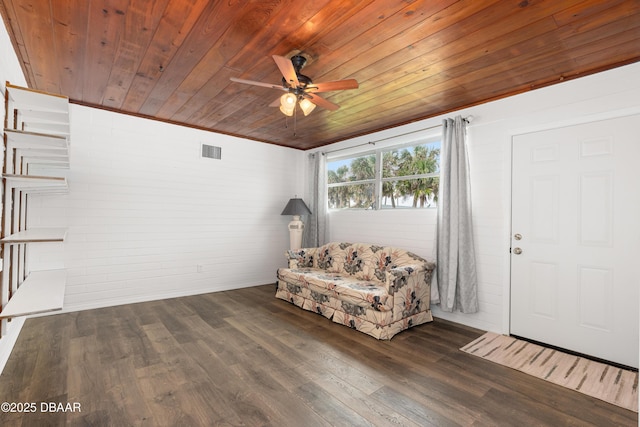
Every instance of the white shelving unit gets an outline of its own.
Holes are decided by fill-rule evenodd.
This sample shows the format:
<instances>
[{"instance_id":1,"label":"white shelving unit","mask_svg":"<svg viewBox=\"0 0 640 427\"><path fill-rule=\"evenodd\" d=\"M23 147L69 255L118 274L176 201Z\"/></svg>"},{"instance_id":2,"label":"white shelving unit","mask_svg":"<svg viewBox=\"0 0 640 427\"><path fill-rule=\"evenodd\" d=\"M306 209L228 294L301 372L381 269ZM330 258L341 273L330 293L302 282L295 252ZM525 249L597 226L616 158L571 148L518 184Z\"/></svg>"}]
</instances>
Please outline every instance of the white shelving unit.
<instances>
[{"instance_id":1,"label":"white shelving unit","mask_svg":"<svg viewBox=\"0 0 640 427\"><path fill-rule=\"evenodd\" d=\"M66 280L66 271L62 269L39 271L32 271L27 264L28 245L32 243L62 243L66 236L66 228L28 228L26 218L30 196L41 194L64 194L68 192L68 185L65 176L45 176L29 173L33 166L42 166L55 171L69 168L69 116L68 101L66 97L20 87L6 83L4 141L5 150L3 180L2 234L1 239L3 264L0 284L1 320L1 334L5 333L7 319L62 309Z\"/></svg>"}]
</instances>

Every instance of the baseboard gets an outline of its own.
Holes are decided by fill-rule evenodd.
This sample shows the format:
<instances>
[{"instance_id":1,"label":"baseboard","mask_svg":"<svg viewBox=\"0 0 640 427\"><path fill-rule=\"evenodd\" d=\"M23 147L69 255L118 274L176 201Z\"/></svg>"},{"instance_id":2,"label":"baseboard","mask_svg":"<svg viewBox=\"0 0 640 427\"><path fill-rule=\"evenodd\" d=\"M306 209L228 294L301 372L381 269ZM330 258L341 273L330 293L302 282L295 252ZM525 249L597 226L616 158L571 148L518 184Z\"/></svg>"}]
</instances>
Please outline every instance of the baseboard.
<instances>
[{"instance_id":1,"label":"baseboard","mask_svg":"<svg viewBox=\"0 0 640 427\"><path fill-rule=\"evenodd\" d=\"M454 323L477 329L481 331L489 331L499 333L501 333L497 325L485 321L482 317L484 313L465 314L458 311L450 312L446 312L441 309L439 305L433 305L432 303L431 308L433 317L444 320L450 321Z\"/></svg>"},{"instance_id":2,"label":"baseboard","mask_svg":"<svg viewBox=\"0 0 640 427\"><path fill-rule=\"evenodd\" d=\"M12 319L7 326L7 332L0 340L0 374L2 373L14 347L17 341L18 337L26 319L24 316Z\"/></svg>"}]
</instances>

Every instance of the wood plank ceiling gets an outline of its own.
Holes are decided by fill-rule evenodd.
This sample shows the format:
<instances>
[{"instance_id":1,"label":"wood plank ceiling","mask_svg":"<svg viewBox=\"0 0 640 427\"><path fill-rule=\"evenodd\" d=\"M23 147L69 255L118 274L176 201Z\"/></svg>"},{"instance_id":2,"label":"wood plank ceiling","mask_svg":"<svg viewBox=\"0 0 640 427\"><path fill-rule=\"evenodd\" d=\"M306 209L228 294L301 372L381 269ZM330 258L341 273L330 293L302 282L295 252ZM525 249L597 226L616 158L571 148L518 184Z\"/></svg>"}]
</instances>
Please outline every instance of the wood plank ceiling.
<instances>
[{"instance_id":1,"label":"wood plank ceiling","mask_svg":"<svg viewBox=\"0 0 640 427\"><path fill-rule=\"evenodd\" d=\"M422 119L640 60L640 0L512 0L377 0L373 1L285 0L0 0L0 9L30 87L65 95L76 103L148 117L285 146L308 149ZM342 107L334 112L317 108L307 117L298 112L295 123L269 104L283 93L277 90L231 82L231 77L281 84L282 76L270 55L289 56L299 51L310 58L302 72L317 82L356 78L359 89L324 93L322 97Z\"/></svg>"}]
</instances>

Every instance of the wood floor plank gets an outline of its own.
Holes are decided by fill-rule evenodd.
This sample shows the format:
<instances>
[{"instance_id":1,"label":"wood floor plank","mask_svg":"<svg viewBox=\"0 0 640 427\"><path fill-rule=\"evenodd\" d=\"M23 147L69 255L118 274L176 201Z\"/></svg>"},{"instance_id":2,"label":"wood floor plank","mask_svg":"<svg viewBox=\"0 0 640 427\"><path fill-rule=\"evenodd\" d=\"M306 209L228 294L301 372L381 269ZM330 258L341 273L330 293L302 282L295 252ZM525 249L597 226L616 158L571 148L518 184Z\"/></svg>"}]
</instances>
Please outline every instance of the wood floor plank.
<instances>
[{"instance_id":1,"label":"wood floor plank","mask_svg":"<svg viewBox=\"0 0 640 427\"><path fill-rule=\"evenodd\" d=\"M307 404L300 396L290 393L274 379L273 374L259 364L239 363L230 367L244 387L250 391L251 399L255 405L258 405L267 418L267 424L276 425L285 420L292 425L317 426L325 426L326 422L320 414ZM272 373L278 375L278 370Z\"/></svg>"},{"instance_id":2,"label":"wood floor plank","mask_svg":"<svg viewBox=\"0 0 640 427\"><path fill-rule=\"evenodd\" d=\"M191 417L190 408L183 405L185 398L181 393L185 393L183 386L189 387L190 383L181 378L176 369L166 367L171 366L171 362L165 362L160 364L137 369L136 374L135 381L139 383L139 386L155 419L159 425L198 425L193 423L189 424L193 420ZM135 420L131 420L133 425Z\"/></svg>"},{"instance_id":3,"label":"wood floor plank","mask_svg":"<svg viewBox=\"0 0 640 427\"><path fill-rule=\"evenodd\" d=\"M313 383L306 383L299 387L297 395L326 420L328 425L335 426L341 425L346 426L371 426L369 422L355 411L338 400L337 398Z\"/></svg>"},{"instance_id":4,"label":"wood floor plank","mask_svg":"<svg viewBox=\"0 0 640 427\"><path fill-rule=\"evenodd\" d=\"M246 398L245 387L238 379L238 378L229 368L230 365L213 350L206 342L199 340L199 341L185 344L184 348L199 364L205 373L208 380L204 383L208 386L207 392L209 396L208 402L216 414L220 414L222 421L235 425L241 424L245 413L249 413L253 414L260 413L259 409L252 406L252 402L242 402ZM259 419L263 419L262 414Z\"/></svg>"},{"instance_id":5,"label":"wood floor plank","mask_svg":"<svg viewBox=\"0 0 640 427\"><path fill-rule=\"evenodd\" d=\"M375 372L369 372L358 369L355 365L333 348L332 350L327 344L323 344L316 341L311 341L306 338L293 338L289 335L285 333L275 338L289 343L294 350L308 358L304 365L291 367L296 371L298 376L314 380L327 374L334 375L346 381L352 386L366 394L371 394L385 384L376 378Z\"/></svg>"},{"instance_id":6,"label":"wood floor plank","mask_svg":"<svg viewBox=\"0 0 640 427\"><path fill-rule=\"evenodd\" d=\"M440 427L469 425L474 421L456 412L451 408L434 399L428 405L422 404L417 400L413 399L410 395L401 393L388 385L376 391L373 396L380 400L384 401L402 413L409 419L426 426L433 426ZM434 410L434 406L437 409L442 409L442 411Z\"/></svg>"},{"instance_id":7,"label":"wood floor plank","mask_svg":"<svg viewBox=\"0 0 640 427\"><path fill-rule=\"evenodd\" d=\"M483 331L438 319L403 332L389 341L379 341L274 297L275 287L271 284L249 288L27 319L0 379L0 402L81 402L82 413L0 413L0 426L62 425L71 426L168 426L181 425L310 426L357 425L378 426L427 426L524 425L637 426L638 414L464 353L458 349L481 335Z\"/></svg>"},{"instance_id":8,"label":"wood floor plank","mask_svg":"<svg viewBox=\"0 0 640 427\"><path fill-rule=\"evenodd\" d=\"M27 386L29 390L29 394L24 396L26 399L28 395L30 402L34 401L38 402L42 401L47 402L66 393L67 388L68 356L68 343L70 339L71 324L62 318L57 317L45 323L43 336L47 339L37 340L41 344L45 344L44 347L39 347L38 357ZM51 369L53 365L56 369Z\"/></svg>"},{"instance_id":9,"label":"wood floor plank","mask_svg":"<svg viewBox=\"0 0 640 427\"><path fill-rule=\"evenodd\" d=\"M107 410L111 417L111 423L120 425L124 425L130 423L137 425L144 423L158 422L152 409L149 405L145 395L143 394L139 383L130 381L130 378L135 378L137 369L135 359L131 358L125 358L112 364L107 371L108 379L104 380L108 398L111 402L108 406L104 405L103 409ZM114 412L118 413L119 419L113 417ZM118 411L109 410L115 406L118 408ZM79 416L79 413L73 413L70 417ZM96 399L100 398L99 394Z\"/></svg>"},{"instance_id":10,"label":"wood floor plank","mask_svg":"<svg viewBox=\"0 0 640 427\"><path fill-rule=\"evenodd\" d=\"M387 400L377 399L375 395L365 393L350 384L348 380L344 380L332 374L323 374L313 382L335 398L354 411L373 425L378 426L406 426L425 427L424 419L412 421L407 417L398 411L397 406L392 404Z\"/></svg>"},{"instance_id":11,"label":"wood floor plank","mask_svg":"<svg viewBox=\"0 0 640 427\"><path fill-rule=\"evenodd\" d=\"M194 311L206 322L213 328L224 327L224 323L222 320L226 317L233 315L233 313L219 301L215 298L210 297L208 293L204 295L200 295L185 297L183 303Z\"/></svg>"},{"instance_id":12,"label":"wood floor plank","mask_svg":"<svg viewBox=\"0 0 640 427\"><path fill-rule=\"evenodd\" d=\"M106 395L105 382L98 378L101 374L103 368L99 361L98 348L95 335L84 335L70 339L68 348L69 356L69 365L76 367L73 369L69 369L67 373L67 379L68 395L70 402L83 402L85 413L94 413L105 408L103 397ZM70 419L74 419L73 415Z\"/></svg>"}]
</instances>

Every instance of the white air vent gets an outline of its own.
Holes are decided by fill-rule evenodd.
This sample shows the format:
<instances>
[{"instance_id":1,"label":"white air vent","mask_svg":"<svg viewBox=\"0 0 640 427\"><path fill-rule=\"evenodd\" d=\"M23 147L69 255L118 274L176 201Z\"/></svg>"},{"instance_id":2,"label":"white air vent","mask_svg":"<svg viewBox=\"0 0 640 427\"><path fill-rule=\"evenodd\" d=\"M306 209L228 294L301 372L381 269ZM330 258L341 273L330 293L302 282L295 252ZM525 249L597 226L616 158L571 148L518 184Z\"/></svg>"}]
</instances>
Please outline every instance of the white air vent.
<instances>
[{"instance_id":1,"label":"white air vent","mask_svg":"<svg viewBox=\"0 0 640 427\"><path fill-rule=\"evenodd\" d=\"M221 159L221 147L214 146L203 144L202 145L202 157L207 158L217 159Z\"/></svg>"}]
</instances>

